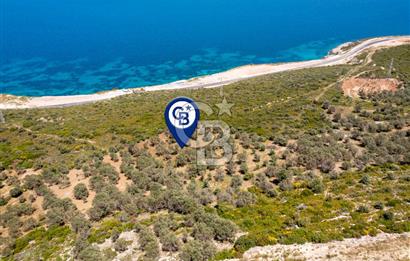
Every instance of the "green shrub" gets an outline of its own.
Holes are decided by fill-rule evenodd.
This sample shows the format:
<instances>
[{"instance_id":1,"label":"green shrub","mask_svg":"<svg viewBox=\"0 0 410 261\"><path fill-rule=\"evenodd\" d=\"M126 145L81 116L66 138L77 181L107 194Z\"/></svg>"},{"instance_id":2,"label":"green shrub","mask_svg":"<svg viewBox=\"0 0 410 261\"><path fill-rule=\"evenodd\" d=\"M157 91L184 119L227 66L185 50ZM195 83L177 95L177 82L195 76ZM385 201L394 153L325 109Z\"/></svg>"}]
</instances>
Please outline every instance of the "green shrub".
<instances>
[{"instance_id":1,"label":"green shrub","mask_svg":"<svg viewBox=\"0 0 410 261\"><path fill-rule=\"evenodd\" d=\"M374 204L374 208L376 209L383 210L384 208L384 204L381 202L377 202Z\"/></svg>"},{"instance_id":2,"label":"green shrub","mask_svg":"<svg viewBox=\"0 0 410 261\"><path fill-rule=\"evenodd\" d=\"M256 198L253 193L251 193L246 191L242 191L238 193L236 202L236 206L238 207L242 207L251 205L255 203L256 202Z\"/></svg>"},{"instance_id":3,"label":"green shrub","mask_svg":"<svg viewBox=\"0 0 410 261\"><path fill-rule=\"evenodd\" d=\"M85 184L81 183L78 183L74 188L74 197L78 200L86 200L88 198L89 194L88 190Z\"/></svg>"},{"instance_id":4,"label":"green shrub","mask_svg":"<svg viewBox=\"0 0 410 261\"><path fill-rule=\"evenodd\" d=\"M324 186L322 180L318 178L313 178L308 184L308 188L314 193L320 193L324 191Z\"/></svg>"},{"instance_id":5,"label":"green shrub","mask_svg":"<svg viewBox=\"0 0 410 261\"><path fill-rule=\"evenodd\" d=\"M114 244L114 249L118 252L124 252L126 249L127 251L128 245L130 245L130 242L122 238L121 238L117 240L116 240Z\"/></svg>"},{"instance_id":6,"label":"green shrub","mask_svg":"<svg viewBox=\"0 0 410 261\"><path fill-rule=\"evenodd\" d=\"M230 186L235 189L240 187L242 185L243 181L241 176L236 175L232 177L231 181Z\"/></svg>"},{"instance_id":7,"label":"green shrub","mask_svg":"<svg viewBox=\"0 0 410 261\"><path fill-rule=\"evenodd\" d=\"M214 231L214 238L219 241L232 241L234 237L237 230L236 227L231 221L220 218L218 218L213 221L211 225Z\"/></svg>"},{"instance_id":8,"label":"green shrub","mask_svg":"<svg viewBox=\"0 0 410 261\"><path fill-rule=\"evenodd\" d=\"M46 214L47 220L47 224L50 226L60 226L65 224L65 213L63 209L59 208L51 208L53 209L49 209Z\"/></svg>"},{"instance_id":9,"label":"green shrub","mask_svg":"<svg viewBox=\"0 0 410 261\"><path fill-rule=\"evenodd\" d=\"M197 240L201 241L205 241L210 240L214 238L214 230L210 227L206 226L208 225L202 222L196 222L194 225L192 233L192 236Z\"/></svg>"},{"instance_id":10,"label":"green shrub","mask_svg":"<svg viewBox=\"0 0 410 261\"><path fill-rule=\"evenodd\" d=\"M164 235L169 233L170 230L174 230L177 229L178 225L178 224L174 219L167 215L168 216L162 216L158 217L154 223L153 229L157 237L160 237Z\"/></svg>"},{"instance_id":11,"label":"green shrub","mask_svg":"<svg viewBox=\"0 0 410 261\"><path fill-rule=\"evenodd\" d=\"M360 180L359 182L365 185L371 184L370 183L370 177L367 175L363 175L363 176Z\"/></svg>"},{"instance_id":12,"label":"green shrub","mask_svg":"<svg viewBox=\"0 0 410 261\"><path fill-rule=\"evenodd\" d=\"M383 212L382 217L383 219L388 220L393 220L394 218L394 214L391 212Z\"/></svg>"},{"instance_id":13,"label":"green shrub","mask_svg":"<svg viewBox=\"0 0 410 261\"><path fill-rule=\"evenodd\" d=\"M144 253L145 260L157 260L158 257L160 253L159 251L159 247L157 241L150 241L145 247L145 255Z\"/></svg>"},{"instance_id":14,"label":"green shrub","mask_svg":"<svg viewBox=\"0 0 410 261\"><path fill-rule=\"evenodd\" d=\"M84 234L88 233L88 232L91 227L91 223L82 215L77 215L70 219L70 224L73 231L78 234Z\"/></svg>"},{"instance_id":15,"label":"green shrub","mask_svg":"<svg viewBox=\"0 0 410 261\"><path fill-rule=\"evenodd\" d=\"M357 212L362 213L368 213L369 211L368 207L364 205L360 205L357 210Z\"/></svg>"},{"instance_id":16,"label":"green shrub","mask_svg":"<svg viewBox=\"0 0 410 261\"><path fill-rule=\"evenodd\" d=\"M101 258L103 258L101 253L98 247L96 246L94 246L90 245L92 246L88 246L81 251L77 256L78 260L85 261L91 261L104 260Z\"/></svg>"},{"instance_id":17,"label":"green shrub","mask_svg":"<svg viewBox=\"0 0 410 261\"><path fill-rule=\"evenodd\" d=\"M20 196L23 192L20 187L16 187L12 188L9 192L9 193L11 197L16 198Z\"/></svg>"},{"instance_id":18,"label":"green shrub","mask_svg":"<svg viewBox=\"0 0 410 261\"><path fill-rule=\"evenodd\" d=\"M209 260L216 254L216 250L215 246L211 243L206 241L200 241L192 240L183 246L183 247L179 255L179 258L183 261L204 261Z\"/></svg>"},{"instance_id":19,"label":"green shrub","mask_svg":"<svg viewBox=\"0 0 410 261\"><path fill-rule=\"evenodd\" d=\"M3 197L0 197L0 206L3 206L7 204L8 200Z\"/></svg>"},{"instance_id":20,"label":"green shrub","mask_svg":"<svg viewBox=\"0 0 410 261\"><path fill-rule=\"evenodd\" d=\"M249 237L245 235L240 237L236 240L234 245L234 249L240 253L242 253L249 249L254 247L257 246L257 242L252 238Z\"/></svg>"},{"instance_id":21,"label":"green shrub","mask_svg":"<svg viewBox=\"0 0 410 261\"><path fill-rule=\"evenodd\" d=\"M172 232L170 232L160 237L160 241L162 246L162 250L165 251L170 252L174 252L178 251L180 247L180 243L178 239L174 233Z\"/></svg>"}]
</instances>

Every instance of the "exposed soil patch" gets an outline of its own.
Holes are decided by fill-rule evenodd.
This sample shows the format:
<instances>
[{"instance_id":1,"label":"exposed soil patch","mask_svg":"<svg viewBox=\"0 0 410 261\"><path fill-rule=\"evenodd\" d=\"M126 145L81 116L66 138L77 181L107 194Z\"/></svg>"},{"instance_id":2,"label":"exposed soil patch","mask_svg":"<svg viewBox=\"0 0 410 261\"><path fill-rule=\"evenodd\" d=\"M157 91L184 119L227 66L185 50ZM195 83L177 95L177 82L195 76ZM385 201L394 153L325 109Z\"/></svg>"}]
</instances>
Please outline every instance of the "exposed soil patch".
<instances>
[{"instance_id":1,"label":"exposed soil patch","mask_svg":"<svg viewBox=\"0 0 410 261\"><path fill-rule=\"evenodd\" d=\"M113 161L109 155L104 156L104 158L103 162L106 163L107 163L114 167L114 168L119 175L119 179L117 184L116 185L117 189L122 192L126 190L128 186L132 184L132 181L126 178L126 176L122 173L121 172L120 168L122 161L121 157L117 153L118 159L117 161Z\"/></svg>"},{"instance_id":2,"label":"exposed soil patch","mask_svg":"<svg viewBox=\"0 0 410 261\"><path fill-rule=\"evenodd\" d=\"M358 97L361 93L366 94L370 94L377 93L385 91L394 92L398 89L401 83L396 79L392 78L380 79L356 78L351 78L344 81L342 85L342 89L344 94L351 97Z\"/></svg>"},{"instance_id":3,"label":"exposed soil patch","mask_svg":"<svg viewBox=\"0 0 410 261\"><path fill-rule=\"evenodd\" d=\"M89 178L85 178L81 170L71 170L68 175L69 181L70 181L70 185L66 187L62 187L55 185L50 187L51 191L60 199L66 198L70 198L80 212L84 213L91 208L93 200L95 196L95 192L90 189L89 182ZM82 183L86 185L89 191L89 196L86 201L80 200L75 199L73 194L75 185Z\"/></svg>"}]
</instances>

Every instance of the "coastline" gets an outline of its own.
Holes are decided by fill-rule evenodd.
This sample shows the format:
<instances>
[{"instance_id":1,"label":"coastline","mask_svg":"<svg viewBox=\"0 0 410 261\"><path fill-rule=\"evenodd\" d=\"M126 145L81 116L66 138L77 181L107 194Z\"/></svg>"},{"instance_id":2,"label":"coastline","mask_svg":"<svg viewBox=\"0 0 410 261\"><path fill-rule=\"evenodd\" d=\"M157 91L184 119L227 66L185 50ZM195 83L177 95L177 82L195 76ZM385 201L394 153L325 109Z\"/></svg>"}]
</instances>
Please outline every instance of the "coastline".
<instances>
[{"instance_id":1,"label":"coastline","mask_svg":"<svg viewBox=\"0 0 410 261\"><path fill-rule=\"evenodd\" d=\"M246 65L234 68L230 70L214 74L159 85L125 89L115 90L98 93L82 95L54 96L29 97L0 94L0 109L22 109L35 108L58 107L72 106L115 98L124 95L141 92L156 91L172 90L194 88L211 88L218 87L239 81L269 74L300 69L312 68L345 64L352 61L358 55L369 49L396 46L404 44L410 44L410 36L388 36L384 37L379 37L351 43L344 43L330 51L328 55L320 59L306 61L275 64ZM352 48L345 48L351 44Z\"/></svg>"}]
</instances>

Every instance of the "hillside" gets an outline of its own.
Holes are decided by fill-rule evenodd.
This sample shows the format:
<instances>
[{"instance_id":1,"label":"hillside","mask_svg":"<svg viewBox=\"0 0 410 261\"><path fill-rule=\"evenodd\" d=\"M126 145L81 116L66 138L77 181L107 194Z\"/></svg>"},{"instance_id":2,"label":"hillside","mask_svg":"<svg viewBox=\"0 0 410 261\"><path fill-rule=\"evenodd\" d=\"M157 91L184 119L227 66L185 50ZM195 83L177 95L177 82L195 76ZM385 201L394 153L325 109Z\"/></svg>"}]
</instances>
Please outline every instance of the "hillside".
<instances>
[{"instance_id":1,"label":"hillside","mask_svg":"<svg viewBox=\"0 0 410 261\"><path fill-rule=\"evenodd\" d=\"M277 73L235 83L219 88L136 93L97 103L61 108L2 111L6 122L0 125L1 214L0 225L2 256L4 260L74 259L79 260L156 260L159 256L187 260L218 260L241 257L244 252L256 246L283 244L321 243L383 233L402 233L410 231L410 45L366 52L350 64ZM203 113L203 120L222 120L230 126L234 158L224 166L200 166L196 164L196 151L191 148L179 149L168 133L163 118L163 111L169 100L179 96L187 96L209 105L210 113ZM231 114L221 114L218 106L224 98L232 105ZM405 241L398 241L398 248L406 248ZM219 135L215 131L206 133L211 138ZM377 88L388 81L388 87ZM220 153L218 149L207 153Z\"/></svg>"}]
</instances>

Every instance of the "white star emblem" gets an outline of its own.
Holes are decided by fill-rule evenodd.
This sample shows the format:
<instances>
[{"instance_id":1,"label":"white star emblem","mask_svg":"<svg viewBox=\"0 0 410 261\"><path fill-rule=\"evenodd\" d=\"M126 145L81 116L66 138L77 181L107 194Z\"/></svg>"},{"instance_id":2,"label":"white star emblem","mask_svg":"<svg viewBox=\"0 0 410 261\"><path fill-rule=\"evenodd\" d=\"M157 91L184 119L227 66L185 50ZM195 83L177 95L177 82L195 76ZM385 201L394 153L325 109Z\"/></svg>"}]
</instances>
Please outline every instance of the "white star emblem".
<instances>
[{"instance_id":1,"label":"white star emblem","mask_svg":"<svg viewBox=\"0 0 410 261\"><path fill-rule=\"evenodd\" d=\"M224 97L223 101L220 103L216 104L216 105L219 109L219 115L223 115L225 113L229 115L230 117L231 115L231 107L232 107L235 105L233 104L228 103L225 97Z\"/></svg>"}]
</instances>

